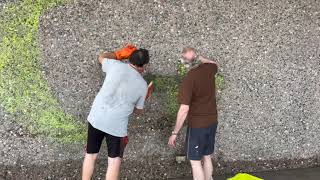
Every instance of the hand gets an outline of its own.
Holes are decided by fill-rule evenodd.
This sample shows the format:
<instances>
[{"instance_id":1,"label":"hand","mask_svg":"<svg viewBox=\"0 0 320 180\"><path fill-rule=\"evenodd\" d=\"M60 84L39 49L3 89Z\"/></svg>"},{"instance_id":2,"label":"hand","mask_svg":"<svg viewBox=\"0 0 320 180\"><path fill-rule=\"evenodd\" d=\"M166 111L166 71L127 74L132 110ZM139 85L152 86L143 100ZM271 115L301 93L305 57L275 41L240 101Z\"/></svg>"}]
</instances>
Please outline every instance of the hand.
<instances>
[{"instance_id":1,"label":"hand","mask_svg":"<svg viewBox=\"0 0 320 180\"><path fill-rule=\"evenodd\" d=\"M199 53L199 57L198 57L201 62L203 62L205 58L200 54Z\"/></svg>"},{"instance_id":2,"label":"hand","mask_svg":"<svg viewBox=\"0 0 320 180\"><path fill-rule=\"evenodd\" d=\"M154 88L154 84L153 81L151 81L148 86L147 93L145 100L146 100L150 98Z\"/></svg>"},{"instance_id":3,"label":"hand","mask_svg":"<svg viewBox=\"0 0 320 180\"><path fill-rule=\"evenodd\" d=\"M199 60L203 63L207 63L216 64L216 62L214 60L208 59L204 57L201 55L199 55Z\"/></svg>"},{"instance_id":4,"label":"hand","mask_svg":"<svg viewBox=\"0 0 320 180\"><path fill-rule=\"evenodd\" d=\"M127 45L123 48L119 50L114 52L115 55L117 60L128 59L135 50L136 52L137 48L133 45L129 44Z\"/></svg>"},{"instance_id":5,"label":"hand","mask_svg":"<svg viewBox=\"0 0 320 180\"><path fill-rule=\"evenodd\" d=\"M168 145L172 147L176 147L176 141L177 135L171 135L168 142Z\"/></svg>"}]
</instances>

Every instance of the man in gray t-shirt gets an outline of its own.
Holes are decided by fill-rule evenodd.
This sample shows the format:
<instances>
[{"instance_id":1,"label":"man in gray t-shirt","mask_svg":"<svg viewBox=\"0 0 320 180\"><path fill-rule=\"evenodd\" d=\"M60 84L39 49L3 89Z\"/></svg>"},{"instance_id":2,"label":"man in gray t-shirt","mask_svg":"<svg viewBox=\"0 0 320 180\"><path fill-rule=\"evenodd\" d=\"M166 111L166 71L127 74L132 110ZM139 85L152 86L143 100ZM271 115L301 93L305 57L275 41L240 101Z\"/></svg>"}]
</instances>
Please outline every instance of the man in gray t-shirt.
<instances>
[{"instance_id":1,"label":"man in gray t-shirt","mask_svg":"<svg viewBox=\"0 0 320 180\"><path fill-rule=\"evenodd\" d=\"M145 65L149 63L149 55L147 50L143 49L137 50L133 45L129 45L124 48L113 53L101 53L99 57L99 61L102 65L102 70L107 74L103 84L92 105L92 107L88 117L88 135L85 159L84 158L82 176L82 180L91 179L93 172L95 160L100 149L103 139L106 138L108 150L108 167L106 177L109 180L116 180L119 176L121 161L125 147L128 142L127 133L128 118L132 113L141 111L144 107L144 103L147 95L148 87L146 82L141 75L141 73L144 69ZM128 57L130 63L124 63L120 61Z\"/></svg>"}]
</instances>

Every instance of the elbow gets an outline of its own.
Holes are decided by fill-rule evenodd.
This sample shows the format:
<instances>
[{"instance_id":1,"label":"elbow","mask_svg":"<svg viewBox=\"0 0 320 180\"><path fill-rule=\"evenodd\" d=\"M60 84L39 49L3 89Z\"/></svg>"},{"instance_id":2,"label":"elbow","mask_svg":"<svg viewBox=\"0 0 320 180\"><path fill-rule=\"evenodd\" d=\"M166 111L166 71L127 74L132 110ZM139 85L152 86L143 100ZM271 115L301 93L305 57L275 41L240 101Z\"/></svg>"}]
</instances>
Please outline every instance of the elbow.
<instances>
[{"instance_id":1,"label":"elbow","mask_svg":"<svg viewBox=\"0 0 320 180\"><path fill-rule=\"evenodd\" d=\"M114 54L116 53L108 52L103 52L99 54L99 58L98 58L100 63L102 64L105 58L110 59L117 59L116 55Z\"/></svg>"},{"instance_id":2,"label":"elbow","mask_svg":"<svg viewBox=\"0 0 320 180\"><path fill-rule=\"evenodd\" d=\"M180 112L184 114L188 114L189 110L189 105L183 105L183 103L180 107Z\"/></svg>"},{"instance_id":3,"label":"elbow","mask_svg":"<svg viewBox=\"0 0 320 180\"><path fill-rule=\"evenodd\" d=\"M102 64L105 57L104 58L104 53L103 52L99 54L98 59L99 63Z\"/></svg>"},{"instance_id":4,"label":"elbow","mask_svg":"<svg viewBox=\"0 0 320 180\"><path fill-rule=\"evenodd\" d=\"M143 109L139 109L135 108L134 111L135 114L142 114L143 113Z\"/></svg>"}]
</instances>

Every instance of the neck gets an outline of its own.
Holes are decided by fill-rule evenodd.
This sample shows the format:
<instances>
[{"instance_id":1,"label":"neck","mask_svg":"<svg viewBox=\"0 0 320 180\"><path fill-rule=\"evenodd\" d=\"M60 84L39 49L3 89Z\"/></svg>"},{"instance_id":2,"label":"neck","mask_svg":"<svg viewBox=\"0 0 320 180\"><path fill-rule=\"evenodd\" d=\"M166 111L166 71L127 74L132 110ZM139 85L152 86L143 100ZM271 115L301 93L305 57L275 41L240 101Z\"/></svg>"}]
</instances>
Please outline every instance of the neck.
<instances>
[{"instance_id":1,"label":"neck","mask_svg":"<svg viewBox=\"0 0 320 180\"><path fill-rule=\"evenodd\" d=\"M144 71L144 68L142 67L138 67L130 63L129 65L138 72L141 73L145 72Z\"/></svg>"},{"instance_id":2,"label":"neck","mask_svg":"<svg viewBox=\"0 0 320 180\"><path fill-rule=\"evenodd\" d=\"M192 62L188 64L189 68L188 66L188 70L190 70L196 67L198 67L198 66L200 63L197 55L196 55Z\"/></svg>"}]
</instances>

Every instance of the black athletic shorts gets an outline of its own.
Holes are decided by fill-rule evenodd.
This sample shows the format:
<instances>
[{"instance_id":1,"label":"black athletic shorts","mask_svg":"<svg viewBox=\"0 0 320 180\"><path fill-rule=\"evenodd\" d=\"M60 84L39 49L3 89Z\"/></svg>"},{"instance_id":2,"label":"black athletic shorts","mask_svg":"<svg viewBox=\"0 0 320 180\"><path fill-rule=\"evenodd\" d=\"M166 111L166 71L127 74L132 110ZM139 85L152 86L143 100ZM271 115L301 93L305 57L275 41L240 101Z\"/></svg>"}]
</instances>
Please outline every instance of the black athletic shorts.
<instances>
[{"instance_id":1,"label":"black athletic shorts","mask_svg":"<svg viewBox=\"0 0 320 180\"><path fill-rule=\"evenodd\" d=\"M106 138L106 140L108 151L108 157L114 158L117 157L123 158L124 150L128 142L128 137L119 137L113 136L97 129L93 127L89 122L88 125L88 132L87 143L86 152L89 154L94 154L99 152L103 139Z\"/></svg>"},{"instance_id":2,"label":"black athletic shorts","mask_svg":"<svg viewBox=\"0 0 320 180\"><path fill-rule=\"evenodd\" d=\"M206 128L192 128L188 127L187 131L186 144L186 150L187 158L190 160L201 160L204 156L213 154L214 150L215 140L215 136L217 128L218 123L215 123Z\"/></svg>"}]
</instances>

